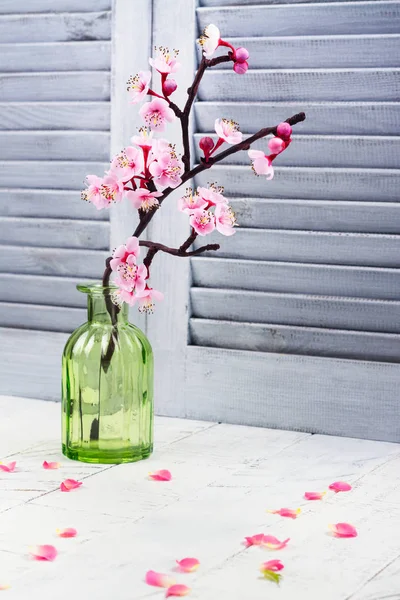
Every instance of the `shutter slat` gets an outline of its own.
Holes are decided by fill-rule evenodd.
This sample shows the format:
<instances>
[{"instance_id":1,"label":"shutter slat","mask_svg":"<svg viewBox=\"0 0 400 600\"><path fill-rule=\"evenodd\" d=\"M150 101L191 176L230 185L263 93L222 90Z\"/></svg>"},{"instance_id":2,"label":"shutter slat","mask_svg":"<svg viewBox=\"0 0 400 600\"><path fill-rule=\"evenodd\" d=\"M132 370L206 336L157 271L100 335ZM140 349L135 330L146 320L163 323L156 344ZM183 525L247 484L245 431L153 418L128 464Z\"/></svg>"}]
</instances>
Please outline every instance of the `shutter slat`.
<instances>
[{"instance_id":1,"label":"shutter slat","mask_svg":"<svg viewBox=\"0 0 400 600\"><path fill-rule=\"evenodd\" d=\"M87 304L87 295L78 291L75 286L79 283L96 283L99 281L80 278L47 276L20 274L0 273L0 301L8 303L13 302L31 304L38 304L79 308L85 308Z\"/></svg>"},{"instance_id":2,"label":"shutter slat","mask_svg":"<svg viewBox=\"0 0 400 600\"><path fill-rule=\"evenodd\" d=\"M200 7L216 7L229 6L258 5L262 4L266 5L285 4L293 4L310 3L311 0L200 0ZM312 0L313 3L326 3L327 0ZM328 0L331 2L338 2L336 3L348 2L348 0ZM353 2L365 2L365 0L353 0ZM10 0L4 0L7 1L12 1Z\"/></svg>"},{"instance_id":3,"label":"shutter slat","mask_svg":"<svg viewBox=\"0 0 400 600\"><path fill-rule=\"evenodd\" d=\"M110 134L106 132L54 132L50 131L44 132L36 132L22 131L20 132L0 132L0 160L69 160L80 160L107 161L109 158Z\"/></svg>"},{"instance_id":4,"label":"shutter slat","mask_svg":"<svg viewBox=\"0 0 400 600\"><path fill-rule=\"evenodd\" d=\"M86 310L79 308L69 308L61 306L51 306L9 303L0 302L0 327L8 327L32 329L38 329L44 331L50 331L71 332L87 320Z\"/></svg>"},{"instance_id":5,"label":"shutter slat","mask_svg":"<svg viewBox=\"0 0 400 600\"><path fill-rule=\"evenodd\" d=\"M378 68L368 69L357 68L353 69L289 69L275 70L269 69L249 70L244 77L239 78L234 71L209 71L205 73L200 86L198 98L202 101L217 101L223 97L228 101L280 101L284 98L289 101L377 101L398 100L400 95L400 69L392 68Z\"/></svg>"},{"instance_id":6,"label":"shutter slat","mask_svg":"<svg viewBox=\"0 0 400 600\"><path fill-rule=\"evenodd\" d=\"M197 12L200 30L210 23L217 23L223 36L248 36L308 35L329 34L333 31L337 34L382 33L400 33L400 5L396 2L390 2L372 0L364 2L318 3L268 6L264 5L237 7L198 8Z\"/></svg>"},{"instance_id":7,"label":"shutter slat","mask_svg":"<svg viewBox=\"0 0 400 600\"><path fill-rule=\"evenodd\" d=\"M0 44L0 72L26 72L93 70L109 70L111 63L111 42L105 41L100 42L91 41L87 42L48 43L24 44Z\"/></svg>"},{"instance_id":8,"label":"shutter slat","mask_svg":"<svg viewBox=\"0 0 400 600\"><path fill-rule=\"evenodd\" d=\"M380 198L390 202L398 201L398 190L400 186L400 170L384 169L373 169L283 167L277 167L279 158L276 159L275 178L268 182L264 177L256 177L249 166L213 166L212 180L224 185L226 196L245 196L260 197L313 199L338 200L375 201ZM196 176L195 181L197 185L206 186L210 179L210 175L207 170Z\"/></svg>"},{"instance_id":9,"label":"shutter slat","mask_svg":"<svg viewBox=\"0 0 400 600\"><path fill-rule=\"evenodd\" d=\"M284 166L347 167L398 168L400 164L400 137L390 136L328 136L298 135L296 131L293 137L293 143L279 158L279 164ZM249 165L250 161L247 152L240 152L225 159L221 164L232 164ZM198 163L203 154L198 145L203 134L195 134L196 159ZM267 153L267 142L265 138L252 145L252 149L260 149ZM217 135L208 133L216 141ZM244 134L245 139L251 134Z\"/></svg>"},{"instance_id":10,"label":"shutter slat","mask_svg":"<svg viewBox=\"0 0 400 600\"><path fill-rule=\"evenodd\" d=\"M290 229L347 232L400 234L400 205L395 202L384 202L385 198L381 198L382 202L355 202L318 200L243 198L231 198L230 202L240 226L249 228Z\"/></svg>"},{"instance_id":11,"label":"shutter slat","mask_svg":"<svg viewBox=\"0 0 400 600\"><path fill-rule=\"evenodd\" d=\"M18 251L12 246L0 246L0 272L29 274L50 275L78 277L100 278L105 268L105 261L109 253L107 252L92 250L86 250L47 248L18 247Z\"/></svg>"},{"instance_id":12,"label":"shutter slat","mask_svg":"<svg viewBox=\"0 0 400 600\"><path fill-rule=\"evenodd\" d=\"M52 218L83 219L97 221L108 221L109 212L105 210L96 210L90 202L80 201L79 191L36 189L0 189L0 216L13 217L35 217Z\"/></svg>"},{"instance_id":13,"label":"shutter slat","mask_svg":"<svg viewBox=\"0 0 400 600\"><path fill-rule=\"evenodd\" d=\"M295 293L318 295L357 297L375 299L400 300L400 269L346 266L274 261L273 262L217 258L206 258L198 256L191 261L193 282L193 286L202 287L240 289L270 292Z\"/></svg>"},{"instance_id":14,"label":"shutter slat","mask_svg":"<svg viewBox=\"0 0 400 600\"><path fill-rule=\"evenodd\" d=\"M0 237L2 244L19 246L22 242L25 246L67 248L84 248L100 250L107 250L109 246L110 226L109 222L71 220L10 217L0 217Z\"/></svg>"},{"instance_id":15,"label":"shutter slat","mask_svg":"<svg viewBox=\"0 0 400 600\"><path fill-rule=\"evenodd\" d=\"M108 131L110 127L110 102L18 102L12 103L0 102L0 130L46 130L50 129L55 130L87 130Z\"/></svg>"},{"instance_id":16,"label":"shutter slat","mask_svg":"<svg viewBox=\"0 0 400 600\"><path fill-rule=\"evenodd\" d=\"M221 247L218 252L219 256L224 257L243 259L293 261L332 264L400 267L400 235L308 231L251 229L239 228L234 236L225 237L222 241L220 233L214 233L207 237L207 242L221 243ZM201 247L205 243L198 237L195 243L195 248Z\"/></svg>"},{"instance_id":17,"label":"shutter slat","mask_svg":"<svg viewBox=\"0 0 400 600\"><path fill-rule=\"evenodd\" d=\"M111 12L75 13L28 14L20 15L0 16L0 38L2 43L25 42L49 42L72 41L103 40L109 40L111 36Z\"/></svg>"},{"instance_id":18,"label":"shutter slat","mask_svg":"<svg viewBox=\"0 0 400 600\"><path fill-rule=\"evenodd\" d=\"M222 117L231 118L240 124L242 130L254 133L264 127L273 125L303 110L307 116L305 121L296 125L295 136L302 133L309 134L386 135L400 135L400 102L308 102L289 102L282 100L278 102L223 102L221 100L213 102L196 102L194 108L198 132L205 132L213 131L215 120Z\"/></svg>"},{"instance_id":19,"label":"shutter slat","mask_svg":"<svg viewBox=\"0 0 400 600\"><path fill-rule=\"evenodd\" d=\"M382 360L394 362L398 362L400 351L400 334L390 334L289 326L249 323L234 323L227 321L223 321L204 319L190 319L190 328L193 344L198 345L250 351L256 351L344 358L364 360Z\"/></svg>"},{"instance_id":20,"label":"shutter slat","mask_svg":"<svg viewBox=\"0 0 400 600\"><path fill-rule=\"evenodd\" d=\"M22 98L26 101L45 101L92 100L97 101L110 99L110 73L106 71L93 71L81 72L70 72L29 73L19 74L0 74L0 96L2 101L17 101Z\"/></svg>"},{"instance_id":21,"label":"shutter slat","mask_svg":"<svg viewBox=\"0 0 400 600\"><path fill-rule=\"evenodd\" d=\"M19 161L0 161L0 187L39 188L47 188L71 190L82 190L85 186L85 179L88 174L97 174L102 177L104 170L108 166L104 163L93 162L73 161L64 162L56 161ZM77 201L79 202L79 195L77 195Z\"/></svg>"},{"instance_id":22,"label":"shutter slat","mask_svg":"<svg viewBox=\"0 0 400 600\"><path fill-rule=\"evenodd\" d=\"M219 289L191 288L192 311L193 317L212 319L261 323L370 331L393 333L400 333L400 301L380 300L371 300L356 298L343 298L324 296L315 296L299 294L268 293L251 291Z\"/></svg>"},{"instance_id":23,"label":"shutter slat","mask_svg":"<svg viewBox=\"0 0 400 600\"><path fill-rule=\"evenodd\" d=\"M54 12L55 7L54 0L29 0L28 4L26 0L0 0L0 14L28 13ZM111 0L80 0L57 0L57 10L60 12L85 12L109 10L111 9Z\"/></svg>"}]
</instances>

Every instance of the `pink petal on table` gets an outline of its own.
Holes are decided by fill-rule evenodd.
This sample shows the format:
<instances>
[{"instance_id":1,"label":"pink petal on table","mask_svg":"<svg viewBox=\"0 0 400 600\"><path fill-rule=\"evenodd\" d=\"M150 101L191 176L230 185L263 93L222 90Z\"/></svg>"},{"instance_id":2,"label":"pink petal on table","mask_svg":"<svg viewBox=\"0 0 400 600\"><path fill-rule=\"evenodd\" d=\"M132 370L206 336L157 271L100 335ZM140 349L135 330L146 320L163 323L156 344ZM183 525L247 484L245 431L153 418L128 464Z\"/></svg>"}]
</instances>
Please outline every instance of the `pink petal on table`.
<instances>
[{"instance_id":1,"label":"pink petal on table","mask_svg":"<svg viewBox=\"0 0 400 600\"><path fill-rule=\"evenodd\" d=\"M307 500L322 500L326 493L325 491L323 492L305 492L304 497Z\"/></svg>"},{"instance_id":2,"label":"pink petal on table","mask_svg":"<svg viewBox=\"0 0 400 600\"><path fill-rule=\"evenodd\" d=\"M287 517L289 518L296 519L299 515L301 513L301 509L300 508L296 509L282 508L278 510L268 510L267 512L274 514L277 514L283 517Z\"/></svg>"},{"instance_id":3,"label":"pink petal on table","mask_svg":"<svg viewBox=\"0 0 400 600\"><path fill-rule=\"evenodd\" d=\"M162 469L157 471L153 473L149 473L150 480L151 479L155 481L169 481L173 478L169 470Z\"/></svg>"},{"instance_id":4,"label":"pink petal on table","mask_svg":"<svg viewBox=\"0 0 400 600\"><path fill-rule=\"evenodd\" d=\"M280 560L274 559L275 560L270 560L266 562L262 563L261 567L260 568L261 572L264 572L266 570L274 571L276 572L281 570L285 567L284 566Z\"/></svg>"},{"instance_id":5,"label":"pink petal on table","mask_svg":"<svg viewBox=\"0 0 400 600\"><path fill-rule=\"evenodd\" d=\"M77 530L73 528L67 528L63 529L57 529L56 532L57 535L62 538L71 538L76 537L77 533Z\"/></svg>"},{"instance_id":6,"label":"pink petal on table","mask_svg":"<svg viewBox=\"0 0 400 600\"><path fill-rule=\"evenodd\" d=\"M159 573L149 569L145 576L145 581L148 585L166 588L172 587L175 583L175 580L170 576L166 574Z\"/></svg>"},{"instance_id":7,"label":"pink petal on table","mask_svg":"<svg viewBox=\"0 0 400 600\"><path fill-rule=\"evenodd\" d=\"M287 540L281 541L276 538L277 537L271 536L264 536L263 545L264 546L270 549L277 550L285 548L290 540L290 538L285 539Z\"/></svg>"},{"instance_id":8,"label":"pink petal on table","mask_svg":"<svg viewBox=\"0 0 400 600\"><path fill-rule=\"evenodd\" d=\"M184 559L176 561L180 569L185 572L192 572L196 570L197 570L200 565L200 562L195 558L184 558Z\"/></svg>"},{"instance_id":9,"label":"pink petal on table","mask_svg":"<svg viewBox=\"0 0 400 600\"><path fill-rule=\"evenodd\" d=\"M175 596L181 597L185 596L189 594L191 590L188 586L180 584L176 584L168 588L166 593L166 597Z\"/></svg>"},{"instance_id":10,"label":"pink petal on table","mask_svg":"<svg viewBox=\"0 0 400 600\"><path fill-rule=\"evenodd\" d=\"M357 537L358 533L354 526L350 524L346 523L338 523L329 525L329 527L332 531L336 537L345 538Z\"/></svg>"},{"instance_id":11,"label":"pink petal on table","mask_svg":"<svg viewBox=\"0 0 400 600\"><path fill-rule=\"evenodd\" d=\"M32 557L36 560L41 561L54 561L57 555L57 551L55 547L51 545L38 545L30 548L30 553Z\"/></svg>"},{"instance_id":12,"label":"pink petal on table","mask_svg":"<svg viewBox=\"0 0 400 600\"><path fill-rule=\"evenodd\" d=\"M0 470L4 472L13 472L15 469L16 463L15 461L8 464L0 464Z\"/></svg>"},{"instance_id":13,"label":"pink petal on table","mask_svg":"<svg viewBox=\"0 0 400 600\"><path fill-rule=\"evenodd\" d=\"M49 470L54 470L59 469L61 465L60 464L59 462L52 462L44 461L42 466L43 466L44 469Z\"/></svg>"},{"instance_id":14,"label":"pink petal on table","mask_svg":"<svg viewBox=\"0 0 400 600\"><path fill-rule=\"evenodd\" d=\"M11 586L8 584L0 584L0 591L4 591L8 589L10 589Z\"/></svg>"},{"instance_id":15,"label":"pink petal on table","mask_svg":"<svg viewBox=\"0 0 400 600\"><path fill-rule=\"evenodd\" d=\"M68 492L81 486L82 482L77 481L73 479L66 479L61 483L60 487L61 491L66 492Z\"/></svg>"},{"instance_id":16,"label":"pink petal on table","mask_svg":"<svg viewBox=\"0 0 400 600\"><path fill-rule=\"evenodd\" d=\"M258 546L263 544L265 536L261 533L262 534L257 534L252 536L246 537L245 538L245 542L244 542L247 547L253 546Z\"/></svg>"},{"instance_id":17,"label":"pink petal on table","mask_svg":"<svg viewBox=\"0 0 400 600\"><path fill-rule=\"evenodd\" d=\"M330 485L329 484L329 489L337 493L340 492L344 492L352 490L352 486L346 482L338 481L339 482L335 482Z\"/></svg>"}]
</instances>

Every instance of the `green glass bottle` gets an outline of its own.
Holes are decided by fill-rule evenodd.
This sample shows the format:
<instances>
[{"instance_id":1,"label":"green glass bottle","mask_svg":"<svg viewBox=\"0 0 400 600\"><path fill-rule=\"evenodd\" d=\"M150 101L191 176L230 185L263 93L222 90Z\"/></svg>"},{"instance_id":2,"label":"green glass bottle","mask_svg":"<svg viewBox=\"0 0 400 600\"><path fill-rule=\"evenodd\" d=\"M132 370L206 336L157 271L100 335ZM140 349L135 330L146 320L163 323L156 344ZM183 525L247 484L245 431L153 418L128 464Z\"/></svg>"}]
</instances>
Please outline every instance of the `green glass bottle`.
<instances>
[{"instance_id":1,"label":"green glass bottle","mask_svg":"<svg viewBox=\"0 0 400 600\"><path fill-rule=\"evenodd\" d=\"M131 462L147 458L153 450L153 358L151 346L145 335L128 321L128 306L124 303L116 316L117 322L113 326L105 303L111 300L112 287L105 288L100 285L78 285L78 290L88 295L88 321L73 332L65 346L62 363L62 452L71 459L93 463L116 463Z\"/></svg>"}]
</instances>

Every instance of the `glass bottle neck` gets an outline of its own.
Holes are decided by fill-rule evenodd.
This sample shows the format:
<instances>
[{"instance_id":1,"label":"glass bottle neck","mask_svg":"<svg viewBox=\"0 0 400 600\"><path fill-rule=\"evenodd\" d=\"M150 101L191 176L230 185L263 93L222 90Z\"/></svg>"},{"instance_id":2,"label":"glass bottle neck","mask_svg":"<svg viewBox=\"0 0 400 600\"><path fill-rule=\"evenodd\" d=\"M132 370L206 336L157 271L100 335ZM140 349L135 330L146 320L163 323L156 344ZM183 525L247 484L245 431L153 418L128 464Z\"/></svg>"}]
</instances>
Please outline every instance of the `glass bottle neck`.
<instances>
[{"instance_id":1,"label":"glass bottle neck","mask_svg":"<svg viewBox=\"0 0 400 600\"><path fill-rule=\"evenodd\" d=\"M88 321L92 323L98 323L111 325L112 323L111 317L107 309L107 305L108 303L114 312L118 324L127 323L128 321L128 313L129 307L125 302L120 309L113 303L109 294L107 296L107 304L106 303L106 298L104 294L97 291L96 292L88 294Z\"/></svg>"}]
</instances>

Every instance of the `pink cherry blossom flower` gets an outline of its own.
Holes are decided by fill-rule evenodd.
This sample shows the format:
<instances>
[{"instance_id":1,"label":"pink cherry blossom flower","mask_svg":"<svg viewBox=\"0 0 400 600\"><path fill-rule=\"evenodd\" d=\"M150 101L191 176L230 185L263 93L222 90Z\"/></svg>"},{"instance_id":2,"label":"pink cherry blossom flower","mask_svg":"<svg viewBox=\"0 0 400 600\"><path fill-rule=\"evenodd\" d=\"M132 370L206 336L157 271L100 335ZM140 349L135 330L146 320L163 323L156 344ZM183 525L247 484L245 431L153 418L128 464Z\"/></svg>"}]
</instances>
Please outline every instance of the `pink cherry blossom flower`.
<instances>
[{"instance_id":1,"label":"pink cherry blossom flower","mask_svg":"<svg viewBox=\"0 0 400 600\"><path fill-rule=\"evenodd\" d=\"M234 72L241 75L246 73L249 67L249 66L246 60L242 62L235 62L233 66L233 70L236 71Z\"/></svg>"},{"instance_id":2,"label":"pink cherry blossom flower","mask_svg":"<svg viewBox=\"0 0 400 600\"><path fill-rule=\"evenodd\" d=\"M216 206L222 204L228 205L227 199L223 196L224 188L215 184L216 183L211 183L208 188L202 187L197 187L197 192L201 198L207 202L208 208L212 206Z\"/></svg>"},{"instance_id":3,"label":"pink cherry blossom flower","mask_svg":"<svg viewBox=\"0 0 400 600\"><path fill-rule=\"evenodd\" d=\"M164 296L161 292L151 288L148 288L136 294L139 304L139 312L150 314L154 314L155 303L153 302L163 300Z\"/></svg>"},{"instance_id":4,"label":"pink cherry blossom flower","mask_svg":"<svg viewBox=\"0 0 400 600\"><path fill-rule=\"evenodd\" d=\"M133 306L137 300L136 294L134 289L125 290L120 287L116 290L111 293L111 299L114 304L120 307L126 302L129 306Z\"/></svg>"},{"instance_id":5,"label":"pink cherry blossom flower","mask_svg":"<svg viewBox=\"0 0 400 600\"><path fill-rule=\"evenodd\" d=\"M32 558L38 561L54 561L57 556L57 551L55 547L51 545L38 545L30 548L29 550Z\"/></svg>"},{"instance_id":6,"label":"pink cherry blossom flower","mask_svg":"<svg viewBox=\"0 0 400 600\"><path fill-rule=\"evenodd\" d=\"M230 236L236 233L234 228L237 224L234 212L231 207L223 204L217 204L214 215L215 217L216 229L222 234L226 236Z\"/></svg>"},{"instance_id":7,"label":"pink cherry blossom flower","mask_svg":"<svg viewBox=\"0 0 400 600\"><path fill-rule=\"evenodd\" d=\"M118 268L118 276L115 280L114 283L121 289L129 291L141 292L145 289L148 272L146 266L142 264L138 266L134 263L129 265L129 260Z\"/></svg>"},{"instance_id":8,"label":"pink cherry blossom flower","mask_svg":"<svg viewBox=\"0 0 400 600\"><path fill-rule=\"evenodd\" d=\"M346 538L357 537L358 533L355 527L347 523L338 523L330 525L329 526L335 537Z\"/></svg>"},{"instance_id":9,"label":"pink cherry blossom flower","mask_svg":"<svg viewBox=\"0 0 400 600\"><path fill-rule=\"evenodd\" d=\"M164 47L159 47L158 51L158 56L155 58L149 58L149 62L152 67L156 69L160 73L166 75L174 73L179 69L181 65L176 59L179 53L178 49L171 52L168 48Z\"/></svg>"},{"instance_id":10,"label":"pink cherry blossom flower","mask_svg":"<svg viewBox=\"0 0 400 600\"><path fill-rule=\"evenodd\" d=\"M150 102L145 103L140 110L139 113L145 122L152 130L156 130L160 132L165 130L166 121L171 122L175 119L175 115L173 111L166 100L156 97Z\"/></svg>"},{"instance_id":11,"label":"pink cherry blossom flower","mask_svg":"<svg viewBox=\"0 0 400 600\"><path fill-rule=\"evenodd\" d=\"M149 570L145 576L145 582L149 585L159 587L168 588L175 584L175 580L171 576L151 570Z\"/></svg>"},{"instance_id":12,"label":"pink cherry blossom flower","mask_svg":"<svg viewBox=\"0 0 400 600\"><path fill-rule=\"evenodd\" d=\"M292 127L286 122L281 122L277 127L277 136L286 141L289 139L292 133Z\"/></svg>"},{"instance_id":13,"label":"pink cherry blossom flower","mask_svg":"<svg viewBox=\"0 0 400 600\"><path fill-rule=\"evenodd\" d=\"M196 210L191 216L189 220L191 225L198 235L204 236L212 232L216 227L214 215L210 211L204 210Z\"/></svg>"},{"instance_id":14,"label":"pink cherry blossom flower","mask_svg":"<svg viewBox=\"0 0 400 600\"><path fill-rule=\"evenodd\" d=\"M210 59L219 45L221 40L220 35L220 31L218 27L213 24L209 24L204 30L200 37L199 42L202 48L203 53L206 59Z\"/></svg>"},{"instance_id":15,"label":"pink cherry blossom flower","mask_svg":"<svg viewBox=\"0 0 400 600\"><path fill-rule=\"evenodd\" d=\"M128 181L133 177L142 173L144 168L144 159L142 150L129 145L119 154L112 160L110 172L120 181Z\"/></svg>"},{"instance_id":16,"label":"pink cherry blossom flower","mask_svg":"<svg viewBox=\"0 0 400 600\"><path fill-rule=\"evenodd\" d=\"M166 596L167 598L171 596L183 597L189 594L191 590L188 586L181 584L175 584L167 589Z\"/></svg>"},{"instance_id":17,"label":"pink cherry blossom flower","mask_svg":"<svg viewBox=\"0 0 400 600\"><path fill-rule=\"evenodd\" d=\"M182 181L181 176L184 170L184 166L182 161L176 154L173 146L169 145L168 151L157 154L157 159L150 164L149 169L150 172L153 176L158 184L164 187L168 186L173 188L179 186Z\"/></svg>"},{"instance_id":18,"label":"pink cherry blossom flower","mask_svg":"<svg viewBox=\"0 0 400 600\"><path fill-rule=\"evenodd\" d=\"M281 571L284 567L283 563L280 560L274 559L266 562L262 563L261 568L260 568L262 572L266 570L268 570L276 572Z\"/></svg>"},{"instance_id":19,"label":"pink cherry blossom flower","mask_svg":"<svg viewBox=\"0 0 400 600\"><path fill-rule=\"evenodd\" d=\"M340 492L346 492L351 490L352 486L349 484L340 480L329 485L329 489L337 493Z\"/></svg>"},{"instance_id":20,"label":"pink cherry blossom flower","mask_svg":"<svg viewBox=\"0 0 400 600\"><path fill-rule=\"evenodd\" d=\"M7 472L9 473L14 472L15 468L17 463L14 461L7 464L0 464L0 471Z\"/></svg>"},{"instance_id":21,"label":"pink cherry blossom flower","mask_svg":"<svg viewBox=\"0 0 400 600\"><path fill-rule=\"evenodd\" d=\"M253 170L256 175L266 175L267 180L271 180L274 175L274 171L272 166L272 162L269 157L264 154L264 152L257 150L249 150L248 153L249 157L253 160L252 165Z\"/></svg>"},{"instance_id":22,"label":"pink cherry blossom flower","mask_svg":"<svg viewBox=\"0 0 400 600\"><path fill-rule=\"evenodd\" d=\"M278 137L274 137L269 140L268 145L268 146L270 150L273 154L278 154L282 152L286 147L286 143L280 138Z\"/></svg>"},{"instance_id":23,"label":"pink cherry blossom flower","mask_svg":"<svg viewBox=\"0 0 400 600\"><path fill-rule=\"evenodd\" d=\"M131 143L143 149L141 150L151 150L153 143L153 131L149 131L146 127L141 127L138 131L139 135L133 136L131 139Z\"/></svg>"},{"instance_id":24,"label":"pink cherry blossom flower","mask_svg":"<svg viewBox=\"0 0 400 600\"><path fill-rule=\"evenodd\" d=\"M44 461L42 465L44 469L49 470L55 470L60 468L60 466L61 466L59 462L52 462Z\"/></svg>"},{"instance_id":25,"label":"pink cherry blossom flower","mask_svg":"<svg viewBox=\"0 0 400 600\"><path fill-rule=\"evenodd\" d=\"M67 528L63 529L57 529L56 532L57 536L63 538L71 538L76 537L77 533L77 530L73 528Z\"/></svg>"},{"instance_id":26,"label":"pink cherry blossom flower","mask_svg":"<svg viewBox=\"0 0 400 600\"><path fill-rule=\"evenodd\" d=\"M139 241L137 237L133 236L127 239L125 244L119 246L114 250L112 259L110 262L110 266L113 271L117 271L120 265L125 264L130 256L133 255L134 259L138 257L140 253Z\"/></svg>"},{"instance_id":27,"label":"pink cherry blossom flower","mask_svg":"<svg viewBox=\"0 0 400 600\"><path fill-rule=\"evenodd\" d=\"M171 472L166 469L162 469L152 473L149 473L149 478L155 481L170 481L172 478Z\"/></svg>"},{"instance_id":28,"label":"pink cherry blossom flower","mask_svg":"<svg viewBox=\"0 0 400 600\"><path fill-rule=\"evenodd\" d=\"M86 178L87 184L87 188L81 192L81 199L89 202L93 203L95 207L99 210L107 206L107 204L101 194L101 190L103 183L103 179L95 175L88 175Z\"/></svg>"},{"instance_id":29,"label":"pink cherry blossom flower","mask_svg":"<svg viewBox=\"0 0 400 600\"><path fill-rule=\"evenodd\" d=\"M168 79L162 83L162 88L163 93L165 96L169 96L176 91L177 87L177 82L173 79Z\"/></svg>"},{"instance_id":30,"label":"pink cherry blossom flower","mask_svg":"<svg viewBox=\"0 0 400 600\"><path fill-rule=\"evenodd\" d=\"M77 481L73 479L66 479L61 483L60 488L62 492L69 492L82 486L82 482Z\"/></svg>"},{"instance_id":31,"label":"pink cherry blossom flower","mask_svg":"<svg viewBox=\"0 0 400 600\"><path fill-rule=\"evenodd\" d=\"M136 75L130 77L127 83L127 90L130 94L131 98L131 103L135 104L139 102L147 95L151 78L151 71L141 71Z\"/></svg>"},{"instance_id":32,"label":"pink cherry blossom flower","mask_svg":"<svg viewBox=\"0 0 400 600\"><path fill-rule=\"evenodd\" d=\"M148 212L159 206L158 197L162 196L162 192L151 192L146 188L139 188L134 191L130 191L126 192L126 198L131 201L134 207L143 211L144 212Z\"/></svg>"},{"instance_id":33,"label":"pink cherry blossom flower","mask_svg":"<svg viewBox=\"0 0 400 600\"><path fill-rule=\"evenodd\" d=\"M281 541L275 537L267 535L266 537L265 535L263 540L262 545L270 549L275 550L279 550L285 548L290 540L290 538L284 539L286 540Z\"/></svg>"},{"instance_id":34,"label":"pink cherry blossom flower","mask_svg":"<svg viewBox=\"0 0 400 600\"><path fill-rule=\"evenodd\" d=\"M287 517L289 518L296 519L299 515L301 513L301 509L300 508L296 509L282 508L278 510L270 510L266 511L272 514L277 514L283 517Z\"/></svg>"},{"instance_id":35,"label":"pink cherry blossom flower","mask_svg":"<svg viewBox=\"0 0 400 600\"><path fill-rule=\"evenodd\" d=\"M239 129L239 125L234 121L223 118L221 119L216 119L215 124L215 130L220 139L230 144L236 144L241 142L243 134Z\"/></svg>"},{"instance_id":36,"label":"pink cherry blossom flower","mask_svg":"<svg viewBox=\"0 0 400 600\"><path fill-rule=\"evenodd\" d=\"M178 200L178 207L180 211L188 214L192 214L195 210L200 209L204 209L207 205L207 201L199 195L198 191L194 192L192 188L187 188L185 195Z\"/></svg>"},{"instance_id":37,"label":"pink cherry blossom flower","mask_svg":"<svg viewBox=\"0 0 400 600\"><path fill-rule=\"evenodd\" d=\"M192 572L197 570L200 565L200 563L198 559L194 558L186 558L182 559L175 562L178 564L180 570L186 572Z\"/></svg>"},{"instance_id":38,"label":"pink cherry blossom flower","mask_svg":"<svg viewBox=\"0 0 400 600\"><path fill-rule=\"evenodd\" d=\"M245 537L245 542L246 547L255 546L260 546L264 544L265 535L261 533L262 534L256 534L252 536Z\"/></svg>"},{"instance_id":39,"label":"pink cherry blossom flower","mask_svg":"<svg viewBox=\"0 0 400 600\"><path fill-rule=\"evenodd\" d=\"M313 501L316 500L322 500L326 492L305 492L304 497L307 500Z\"/></svg>"},{"instance_id":40,"label":"pink cherry blossom flower","mask_svg":"<svg viewBox=\"0 0 400 600\"><path fill-rule=\"evenodd\" d=\"M116 177L114 173L110 172L103 180L102 187L101 185L100 192L101 196L104 206L99 206L96 208L103 208L113 203L117 203L121 201L123 197L124 187L122 182Z\"/></svg>"}]
</instances>

